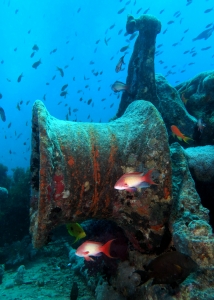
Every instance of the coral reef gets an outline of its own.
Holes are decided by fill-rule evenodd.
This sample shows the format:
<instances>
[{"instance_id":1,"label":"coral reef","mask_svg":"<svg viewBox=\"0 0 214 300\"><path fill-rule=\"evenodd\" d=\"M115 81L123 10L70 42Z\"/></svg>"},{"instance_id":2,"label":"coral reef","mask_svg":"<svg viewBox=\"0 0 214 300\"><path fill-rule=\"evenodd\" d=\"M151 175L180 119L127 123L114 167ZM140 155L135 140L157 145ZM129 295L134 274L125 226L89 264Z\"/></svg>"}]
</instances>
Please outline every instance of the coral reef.
<instances>
[{"instance_id":1,"label":"coral reef","mask_svg":"<svg viewBox=\"0 0 214 300\"><path fill-rule=\"evenodd\" d=\"M95 291L96 300L110 300L108 299L115 300L126 300L127 298L120 294L116 291L114 289L111 285L110 287L107 282L104 282L96 287L96 293Z\"/></svg>"},{"instance_id":2,"label":"coral reef","mask_svg":"<svg viewBox=\"0 0 214 300\"><path fill-rule=\"evenodd\" d=\"M175 141L172 135L171 129L171 125L176 125L182 131L180 132L185 132L185 136L192 137L196 127L197 120L190 114L189 114L176 89L169 84L165 78L165 77L159 74L156 74L155 79L156 79L157 93L159 100L158 108L165 123L169 136L169 143L170 143ZM186 145L183 141L183 145L186 147L187 143Z\"/></svg>"},{"instance_id":3,"label":"coral reef","mask_svg":"<svg viewBox=\"0 0 214 300\"><path fill-rule=\"evenodd\" d=\"M22 265L17 269L17 271L16 275L14 279L15 284L20 285L24 283L24 281L25 267L26 266Z\"/></svg>"},{"instance_id":4,"label":"coral reef","mask_svg":"<svg viewBox=\"0 0 214 300\"><path fill-rule=\"evenodd\" d=\"M0 265L0 284L2 284L2 282L4 274L4 268L5 270L4 265Z\"/></svg>"},{"instance_id":5,"label":"coral reef","mask_svg":"<svg viewBox=\"0 0 214 300\"><path fill-rule=\"evenodd\" d=\"M2 202L6 200L8 196L8 190L6 188L0 187L0 201Z\"/></svg>"},{"instance_id":6,"label":"coral reef","mask_svg":"<svg viewBox=\"0 0 214 300\"><path fill-rule=\"evenodd\" d=\"M171 154L174 174L173 185L173 196L174 202L171 217L171 224L172 228L173 242L176 248L183 253L190 255L201 267L209 267L213 265L214 255L214 238L212 234L212 229L208 222L209 222L208 210L201 205L201 201L195 189L195 185L190 173L184 151L179 144L176 143L171 146Z\"/></svg>"},{"instance_id":7,"label":"coral reef","mask_svg":"<svg viewBox=\"0 0 214 300\"><path fill-rule=\"evenodd\" d=\"M193 116L197 119L202 118L206 125L202 134L196 129L194 138L197 142L198 145L205 145L209 144L214 145L214 71L207 71L201 73L197 75L193 78L185 82L183 82L175 87L178 91L180 95L184 97L187 101L186 106L187 111Z\"/></svg>"},{"instance_id":8,"label":"coral reef","mask_svg":"<svg viewBox=\"0 0 214 300\"><path fill-rule=\"evenodd\" d=\"M4 196L1 197L0 206L0 226L3 228L7 228L7 230L2 230L1 235L0 246L2 246L6 243L11 243L15 241L21 240L24 236L28 234L29 230L29 210L30 202L29 204L30 194L30 171L18 167L13 170L12 176L7 176L7 167L0 165L0 186L7 188L8 192L7 198L5 198L7 193L5 189L1 189L0 193L4 192Z\"/></svg>"},{"instance_id":9,"label":"coral reef","mask_svg":"<svg viewBox=\"0 0 214 300\"><path fill-rule=\"evenodd\" d=\"M188 161L189 168L192 174L196 180L204 182L214 182L214 146L210 145L206 145L208 146L196 147L190 147L185 150L185 154Z\"/></svg>"},{"instance_id":10,"label":"coral reef","mask_svg":"<svg viewBox=\"0 0 214 300\"><path fill-rule=\"evenodd\" d=\"M154 16L144 15L137 19L129 15L126 26L128 34L139 33L129 65L127 81L129 91L123 93L116 120L107 124L86 124L60 121L50 116L42 103L38 101L34 104L33 113L31 168L32 176L32 193L30 207L30 228L33 239L33 245L29 236L25 236L29 223L28 215L30 192L30 177L29 170L15 169L12 177L7 177L7 168L0 164L0 214L0 226L7 229L1 234L0 261L0 269L1 299L7 294L12 300L13 291L20 299L26 285L31 286L31 293L44 297L62 300L70 294L70 299L99 300L186 299L213 299L214 291L214 236L209 221L209 210L203 206L197 190L198 183L208 184L213 198L214 162L214 148L205 144L214 142L213 88L214 78L213 71L201 73L194 78L173 88L162 75L155 75L154 68L155 38L162 28L160 23ZM90 262L76 256L75 252L79 242L72 246L60 229L57 236L57 225L80 221L84 221L83 226L89 240L104 242L114 238L111 254L115 259L108 258L103 255ZM143 282L139 276L148 269L149 264L163 252L167 255L172 249L189 256L194 267L189 271L174 262L172 270L174 278L182 270L185 274L179 278L179 286L160 284L161 280L155 282L149 277ZM154 169L153 178L157 184L133 193L113 189L114 184L124 173L132 171L146 172ZM187 136L195 138L193 144L207 146L184 149L177 143L173 143L170 128L174 123ZM207 123L204 132L198 131L197 121L200 117ZM46 242L51 242L38 251L33 246L42 247ZM13 268L19 266L15 275ZM32 259L37 259L36 263L32 263ZM206 196L210 203L212 198Z\"/></svg>"}]
</instances>

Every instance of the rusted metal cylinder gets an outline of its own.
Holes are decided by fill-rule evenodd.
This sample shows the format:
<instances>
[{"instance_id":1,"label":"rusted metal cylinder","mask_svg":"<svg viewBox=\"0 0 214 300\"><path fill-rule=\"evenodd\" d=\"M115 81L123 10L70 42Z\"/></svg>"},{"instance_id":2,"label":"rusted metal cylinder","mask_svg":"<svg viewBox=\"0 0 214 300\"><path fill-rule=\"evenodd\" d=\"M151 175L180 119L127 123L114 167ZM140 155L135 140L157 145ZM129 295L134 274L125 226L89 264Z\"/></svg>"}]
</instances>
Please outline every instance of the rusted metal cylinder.
<instances>
[{"instance_id":1,"label":"rusted metal cylinder","mask_svg":"<svg viewBox=\"0 0 214 300\"><path fill-rule=\"evenodd\" d=\"M31 158L32 190L30 216L31 220L30 229L35 247L39 248L48 242L49 235L52 229L61 224L72 222L80 222L92 218L113 220L124 229L127 236L132 242L136 248L143 252L159 247L170 212L171 202L171 168L167 133L162 119L159 113L153 105L146 101L136 101L131 104L121 118L109 123L82 123L58 120L50 115L41 101L37 100L33 106L32 127L32 151ZM145 172L149 169L155 169L153 179L159 185L153 185L148 188L131 193L115 190L114 185L123 174L129 171L138 171Z\"/></svg>"}]
</instances>

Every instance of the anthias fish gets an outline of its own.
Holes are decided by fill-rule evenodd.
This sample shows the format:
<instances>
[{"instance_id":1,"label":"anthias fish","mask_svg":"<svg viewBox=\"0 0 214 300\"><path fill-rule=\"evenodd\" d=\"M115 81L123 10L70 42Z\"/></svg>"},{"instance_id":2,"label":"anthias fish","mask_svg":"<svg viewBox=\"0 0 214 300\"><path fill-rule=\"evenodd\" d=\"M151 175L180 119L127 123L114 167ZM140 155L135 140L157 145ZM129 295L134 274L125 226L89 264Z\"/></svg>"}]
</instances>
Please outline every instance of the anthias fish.
<instances>
[{"instance_id":1,"label":"anthias fish","mask_svg":"<svg viewBox=\"0 0 214 300\"><path fill-rule=\"evenodd\" d=\"M114 187L115 189L122 190L126 190L130 192L132 192L136 190L138 188L146 188L150 186L151 184L158 185L152 180L151 175L154 169L150 169L144 176L144 174L139 172L127 173L122 176L116 183Z\"/></svg>"},{"instance_id":2,"label":"anthias fish","mask_svg":"<svg viewBox=\"0 0 214 300\"><path fill-rule=\"evenodd\" d=\"M89 256L100 256L100 253L103 253L110 258L114 258L110 255L110 248L111 244L114 239L113 239L104 244L103 246L103 244L99 242L89 241L84 242L81 246L77 249L75 254L80 257L84 257L86 261L93 261L93 259Z\"/></svg>"},{"instance_id":3,"label":"anthias fish","mask_svg":"<svg viewBox=\"0 0 214 300\"><path fill-rule=\"evenodd\" d=\"M86 234L82 227L77 223L68 223L70 224L66 224L66 229L67 227L68 232L70 235L75 237L76 238L74 242L73 243L77 242L80 239L84 238L86 235Z\"/></svg>"},{"instance_id":4,"label":"anthias fish","mask_svg":"<svg viewBox=\"0 0 214 300\"><path fill-rule=\"evenodd\" d=\"M141 276L141 285L153 277L153 284L170 284L174 287L184 281L188 277L190 273L195 272L199 266L189 256L179 252L175 251L173 252L169 252L163 254L151 261L148 265L144 267L146 271L140 270L134 271Z\"/></svg>"},{"instance_id":5,"label":"anthias fish","mask_svg":"<svg viewBox=\"0 0 214 300\"><path fill-rule=\"evenodd\" d=\"M115 70L118 74L119 71L121 71L122 65L126 63L124 63L124 58L126 54L124 54L119 60L116 66Z\"/></svg>"},{"instance_id":6,"label":"anthias fish","mask_svg":"<svg viewBox=\"0 0 214 300\"><path fill-rule=\"evenodd\" d=\"M128 86L125 84L119 81L114 81L116 82L112 85L112 89L114 92L118 92L128 90Z\"/></svg>"},{"instance_id":7,"label":"anthias fish","mask_svg":"<svg viewBox=\"0 0 214 300\"><path fill-rule=\"evenodd\" d=\"M181 132L178 128L177 126L173 125L172 124L171 129L174 137L176 135L179 140L183 140L184 142L189 143L187 142L194 139L187 137L182 133Z\"/></svg>"}]
</instances>

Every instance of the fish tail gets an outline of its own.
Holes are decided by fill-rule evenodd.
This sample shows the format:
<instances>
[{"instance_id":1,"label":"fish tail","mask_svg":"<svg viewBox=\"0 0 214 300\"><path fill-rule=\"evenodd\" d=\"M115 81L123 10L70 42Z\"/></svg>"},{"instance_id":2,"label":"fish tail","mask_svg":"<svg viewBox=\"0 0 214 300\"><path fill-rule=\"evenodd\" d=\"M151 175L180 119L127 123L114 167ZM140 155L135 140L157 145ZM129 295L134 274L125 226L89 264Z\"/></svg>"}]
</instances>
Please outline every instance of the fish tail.
<instances>
[{"instance_id":1,"label":"fish tail","mask_svg":"<svg viewBox=\"0 0 214 300\"><path fill-rule=\"evenodd\" d=\"M111 256L110 253L110 249L111 243L116 239L113 239L107 242L107 243L102 246L101 247L100 252L102 252L107 256L110 258L115 258Z\"/></svg>"},{"instance_id":2,"label":"fish tail","mask_svg":"<svg viewBox=\"0 0 214 300\"><path fill-rule=\"evenodd\" d=\"M187 142L191 140L194 141L193 139L188 137L184 136L183 141L187 143L189 143Z\"/></svg>"},{"instance_id":3,"label":"fish tail","mask_svg":"<svg viewBox=\"0 0 214 300\"><path fill-rule=\"evenodd\" d=\"M75 237L77 238L75 240L72 244L76 243L79 239L79 237Z\"/></svg>"},{"instance_id":4,"label":"fish tail","mask_svg":"<svg viewBox=\"0 0 214 300\"><path fill-rule=\"evenodd\" d=\"M155 169L150 169L152 170L149 170L146 174L142 176L143 180L148 183L151 184L157 185L155 182L154 183L151 177L151 175L154 170Z\"/></svg>"}]
</instances>

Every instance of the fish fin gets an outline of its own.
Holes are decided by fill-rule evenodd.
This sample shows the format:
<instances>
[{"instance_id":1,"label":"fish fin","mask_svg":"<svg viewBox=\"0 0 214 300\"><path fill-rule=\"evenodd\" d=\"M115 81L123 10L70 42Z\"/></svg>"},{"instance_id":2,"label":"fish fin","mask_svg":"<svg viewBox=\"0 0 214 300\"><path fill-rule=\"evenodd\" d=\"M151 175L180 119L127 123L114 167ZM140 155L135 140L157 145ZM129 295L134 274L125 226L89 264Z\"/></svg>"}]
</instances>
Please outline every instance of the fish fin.
<instances>
[{"instance_id":1,"label":"fish fin","mask_svg":"<svg viewBox=\"0 0 214 300\"><path fill-rule=\"evenodd\" d=\"M184 139L183 137L184 142L189 143L187 142L191 140L194 141L193 139L185 136Z\"/></svg>"},{"instance_id":2,"label":"fish fin","mask_svg":"<svg viewBox=\"0 0 214 300\"><path fill-rule=\"evenodd\" d=\"M144 176L142 176L143 183L144 182L151 184L158 185L157 183L153 182L152 177L151 179L151 175L154 170L155 169L153 169L149 170Z\"/></svg>"},{"instance_id":3,"label":"fish fin","mask_svg":"<svg viewBox=\"0 0 214 300\"><path fill-rule=\"evenodd\" d=\"M125 188L126 191L131 193L136 191L137 189L134 187L128 187L130 188Z\"/></svg>"},{"instance_id":4,"label":"fish fin","mask_svg":"<svg viewBox=\"0 0 214 300\"><path fill-rule=\"evenodd\" d=\"M98 257L102 255L102 253L100 252L95 255L94 256Z\"/></svg>"},{"instance_id":5,"label":"fish fin","mask_svg":"<svg viewBox=\"0 0 214 300\"><path fill-rule=\"evenodd\" d=\"M75 240L72 244L76 243L79 239L78 235Z\"/></svg>"},{"instance_id":6,"label":"fish fin","mask_svg":"<svg viewBox=\"0 0 214 300\"><path fill-rule=\"evenodd\" d=\"M173 265L175 266L177 271L178 271L179 274L181 274L183 270L182 271L182 267L176 264Z\"/></svg>"},{"instance_id":7,"label":"fish fin","mask_svg":"<svg viewBox=\"0 0 214 300\"><path fill-rule=\"evenodd\" d=\"M86 256L84 257L86 261L94 261L94 259L88 256Z\"/></svg>"},{"instance_id":8,"label":"fish fin","mask_svg":"<svg viewBox=\"0 0 214 300\"><path fill-rule=\"evenodd\" d=\"M149 280L150 278L148 274L148 272L141 270L137 270L133 272L136 273L140 275L141 279L141 280L138 286L139 286L143 284Z\"/></svg>"},{"instance_id":9,"label":"fish fin","mask_svg":"<svg viewBox=\"0 0 214 300\"><path fill-rule=\"evenodd\" d=\"M137 186L135 187L140 188L145 188L150 187L151 184L147 182L142 182Z\"/></svg>"},{"instance_id":10,"label":"fish fin","mask_svg":"<svg viewBox=\"0 0 214 300\"><path fill-rule=\"evenodd\" d=\"M181 141L182 141L182 138L179 136L176 137Z\"/></svg>"},{"instance_id":11,"label":"fish fin","mask_svg":"<svg viewBox=\"0 0 214 300\"><path fill-rule=\"evenodd\" d=\"M143 175L143 173L141 172L129 172L126 174L131 175ZM125 173L124 175L126 175Z\"/></svg>"},{"instance_id":12,"label":"fish fin","mask_svg":"<svg viewBox=\"0 0 214 300\"><path fill-rule=\"evenodd\" d=\"M102 246L101 245L100 252L102 252L103 253L110 258L114 258L116 257L112 257L110 254L110 249L111 243L116 239L113 239L109 241Z\"/></svg>"}]
</instances>

